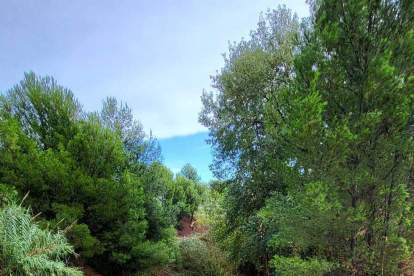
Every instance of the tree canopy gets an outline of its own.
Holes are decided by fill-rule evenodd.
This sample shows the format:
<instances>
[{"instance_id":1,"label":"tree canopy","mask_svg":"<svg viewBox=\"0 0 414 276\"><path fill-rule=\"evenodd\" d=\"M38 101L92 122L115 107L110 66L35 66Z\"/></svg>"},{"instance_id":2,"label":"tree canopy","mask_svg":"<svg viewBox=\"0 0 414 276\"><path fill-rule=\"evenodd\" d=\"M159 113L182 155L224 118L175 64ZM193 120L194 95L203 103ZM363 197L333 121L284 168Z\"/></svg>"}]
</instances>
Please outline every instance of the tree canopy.
<instances>
[{"instance_id":1,"label":"tree canopy","mask_svg":"<svg viewBox=\"0 0 414 276\"><path fill-rule=\"evenodd\" d=\"M315 275L349 273L356 275L398 275L411 256L412 181L413 93L413 36L414 10L412 1L338 1L324 0L311 3L311 17L300 22L285 6L266 14L252 33L250 40L229 46L230 55L225 60L225 66L213 80L216 94L203 92L203 107L198 120L210 130L210 144L214 147L215 160L212 168L227 184L223 206L226 219L215 226L224 248L231 251L235 260L247 273L260 272L267 276L272 269L281 275Z\"/></svg>"},{"instance_id":2,"label":"tree canopy","mask_svg":"<svg viewBox=\"0 0 414 276\"><path fill-rule=\"evenodd\" d=\"M183 215L192 215L200 203L201 191L196 186L201 184L195 170L188 170L194 174L180 176L176 179L169 169L163 165L158 142L152 135L144 132L141 123L133 118L132 111L126 104L120 103L114 98L105 99L101 112L84 112L71 91L59 85L52 77L37 77L34 73L27 73L21 83L0 96L0 183L4 183L5 190L15 188L20 195L31 194L24 203L31 206L34 213L40 213L38 225L44 228L51 224L58 224L60 229L71 228L67 233L67 239L82 258L106 275L126 275L164 265L171 261L171 249L175 233L172 229Z\"/></svg>"},{"instance_id":3,"label":"tree canopy","mask_svg":"<svg viewBox=\"0 0 414 276\"><path fill-rule=\"evenodd\" d=\"M26 73L22 81L0 96L0 275L83 275L73 264L76 257L105 275L147 275L154 268L173 267L184 275L240 275L285 276L308 275L322 276L337 275L361 276L414 275L414 231L412 225L414 217L414 2L410 0L318 0L309 2L310 17L301 19L284 5L261 15L257 28L250 33L250 37L229 45L229 52L224 57L224 66L212 79L213 92L203 91L199 122L210 130L208 143L212 148L214 159L211 169L216 178L206 185L192 165L187 163L176 175L164 165L160 145L152 133L146 133L129 106L113 97L105 99L100 110L87 113L70 90L61 86L52 78ZM176 238L186 216L194 229L199 224L208 224L208 233L188 239Z\"/></svg>"}]
</instances>

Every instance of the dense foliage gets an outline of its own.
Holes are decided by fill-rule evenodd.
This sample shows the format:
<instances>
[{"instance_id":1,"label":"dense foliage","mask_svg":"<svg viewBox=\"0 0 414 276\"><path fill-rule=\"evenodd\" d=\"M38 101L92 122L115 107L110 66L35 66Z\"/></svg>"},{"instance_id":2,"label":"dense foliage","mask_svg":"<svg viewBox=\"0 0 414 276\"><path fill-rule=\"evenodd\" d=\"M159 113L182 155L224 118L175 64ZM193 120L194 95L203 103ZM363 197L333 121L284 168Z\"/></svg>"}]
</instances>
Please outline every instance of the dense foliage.
<instances>
[{"instance_id":1,"label":"dense foliage","mask_svg":"<svg viewBox=\"0 0 414 276\"><path fill-rule=\"evenodd\" d=\"M231 262L228 262L228 258L224 252L223 252L210 241L206 240L202 240L197 237L193 237L189 238L184 238L180 240L179 245L180 249L177 260L177 269L183 271L185 276L232 276L235 269Z\"/></svg>"},{"instance_id":2,"label":"dense foliage","mask_svg":"<svg viewBox=\"0 0 414 276\"><path fill-rule=\"evenodd\" d=\"M259 272L266 276L275 271L278 275L323 275L330 272L334 275L399 275L404 267L410 266L413 247L413 232L410 226L413 215L413 184L412 179L414 98L413 94L414 22L414 6L412 1L383 1L323 0L311 2L311 17L301 22L284 7L268 13L248 40L230 46L230 55L224 68L212 81L217 93L204 93L200 122L210 129L210 143L215 151L215 162L212 167L218 177L226 180L225 198L222 204L224 218L216 223L215 232L223 248L229 251L242 271L251 274Z\"/></svg>"},{"instance_id":3,"label":"dense foliage","mask_svg":"<svg viewBox=\"0 0 414 276\"><path fill-rule=\"evenodd\" d=\"M0 97L0 181L7 189L13 187L22 195L31 193L24 204L30 205L35 213L41 213L39 225L44 226L59 223L59 228L63 229L72 225L67 237L81 257L106 275L126 275L168 263L172 257L170 248L176 233L173 228L181 216L191 215L200 203L203 189L195 170L189 165L184 169L196 175L181 175L176 178L161 162L160 147L152 135L145 134L140 123L133 119L131 110L126 105L120 104L113 98L106 99L100 112L86 113L70 91L60 86L51 78L37 77L31 72L20 83Z\"/></svg>"},{"instance_id":4,"label":"dense foliage","mask_svg":"<svg viewBox=\"0 0 414 276\"><path fill-rule=\"evenodd\" d=\"M68 244L64 234L70 228L54 233L49 229L43 230L34 222L29 210L16 205L14 202L2 209L0 213L0 233L1 245L0 250L1 254L0 267L0 275L16 275L20 276L27 275L42 275L77 276L84 275L78 270L67 266L62 260L66 257L74 254L73 247Z\"/></svg>"},{"instance_id":5,"label":"dense foliage","mask_svg":"<svg viewBox=\"0 0 414 276\"><path fill-rule=\"evenodd\" d=\"M273 275L282 276L305 275L413 275L414 231L412 225L414 217L414 2L410 0L315 0L309 1L311 16L301 20L285 7L265 13L248 39L230 45L224 68L212 78L214 92L203 92L199 121L209 129L214 158L211 168L217 179L204 186L194 167L187 163L176 176L163 164L160 146L153 136L144 132L141 123L133 118L131 108L113 98L106 98L100 111L86 113L71 91L57 84L54 79L28 73L20 83L0 96L0 275L82 275L69 264L77 257L105 275L138 275L175 262L175 269L186 275ZM180 218L196 216L198 225L208 225L211 231L203 236L176 240L176 229L181 229ZM18 207L15 199L30 194Z\"/></svg>"}]
</instances>

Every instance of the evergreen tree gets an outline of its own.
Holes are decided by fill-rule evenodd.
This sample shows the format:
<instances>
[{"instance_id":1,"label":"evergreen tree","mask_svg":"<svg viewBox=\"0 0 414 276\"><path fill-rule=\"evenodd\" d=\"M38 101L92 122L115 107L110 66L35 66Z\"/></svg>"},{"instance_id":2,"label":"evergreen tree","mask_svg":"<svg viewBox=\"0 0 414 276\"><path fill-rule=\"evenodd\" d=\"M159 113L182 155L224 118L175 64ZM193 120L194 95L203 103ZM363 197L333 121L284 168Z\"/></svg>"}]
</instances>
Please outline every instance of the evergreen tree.
<instances>
[{"instance_id":1,"label":"evergreen tree","mask_svg":"<svg viewBox=\"0 0 414 276\"><path fill-rule=\"evenodd\" d=\"M76 250L92 265L108 275L124 275L146 270L154 266L162 265L169 261L169 246L172 242L171 219L154 229L148 229L147 212L156 215L151 221L159 221L161 215L149 209L153 206L145 204L159 194L143 194L152 183L141 181L144 171L154 162L160 159L159 147L153 137L145 135L139 123L133 120L131 110L124 106L118 106L115 99L108 99L104 106L102 113L83 113L77 101L69 90L61 87L51 78L40 78L31 73L25 75L25 79L19 84L0 97L0 181L8 187L14 187L21 195L30 192L30 196L26 203L32 206L35 213L41 212L39 226L45 227L49 224L60 222L59 227L65 228L74 223L68 234L69 241L74 245Z\"/></svg>"},{"instance_id":2,"label":"evergreen tree","mask_svg":"<svg viewBox=\"0 0 414 276\"><path fill-rule=\"evenodd\" d=\"M230 57L221 73L212 80L218 94L203 93L203 110L200 114L200 121L209 128L216 159L213 168L218 177L225 177L224 172L230 172L224 205L226 219L217 232L224 247L232 252L234 260L240 265L256 264L256 268L268 275L267 260L272 254L277 253L270 265L281 275L321 275L331 270L332 275L349 272L359 275L398 275L403 263L407 264L413 236L410 227L412 215L412 172L413 64L413 1L311 1L311 19L301 26L283 9L270 18L270 26L276 26L276 32L264 32L266 24L261 22L251 41L243 41L235 48L230 48Z\"/></svg>"},{"instance_id":3,"label":"evergreen tree","mask_svg":"<svg viewBox=\"0 0 414 276\"><path fill-rule=\"evenodd\" d=\"M413 232L410 226L412 217L412 187L413 133L412 128L414 111L413 80L414 38L413 34L414 12L412 1L341 1L325 0L316 2L314 6L314 26L295 61L295 80L292 86L272 93L267 105L268 134L285 150L284 171L287 188L287 195L279 193L272 198L261 213L280 230L275 241L280 251L273 263L277 270L285 268L293 260L282 256L300 257L315 268L321 268L325 258L338 269L331 275L352 271L354 275L400 275L401 264L409 258L412 247ZM281 275L299 275L298 267L292 266ZM332 270L332 266L323 265L325 270ZM324 269L320 269L316 275L322 275Z\"/></svg>"},{"instance_id":4,"label":"evergreen tree","mask_svg":"<svg viewBox=\"0 0 414 276\"><path fill-rule=\"evenodd\" d=\"M269 11L261 18L257 29L251 32L251 38L229 46L229 55L225 57L225 66L217 76L212 77L216 94L204 92L202 98L203 108L199 115L199 121L210 130L210 137L208 141L213 147L214 162L211 167L216 177L226 181L228 188L224 202L226 219L224 227L220 227L220 240L231 253L234 261L248 274L256 274L258 270L267 275L269 273L268 260L272 255L268 242L273 233L264 227L257 213L264 205L266 199L275 191L284 191L285 184L279 169L281 165L278 161L284 151L266 133L265 106L269 99L269 94L290 85L290 80L293 73L293 58L295 54L295 45L301 25L297 16L285 7L280 7L276 10Z\"/></svg>"}]
</instances>

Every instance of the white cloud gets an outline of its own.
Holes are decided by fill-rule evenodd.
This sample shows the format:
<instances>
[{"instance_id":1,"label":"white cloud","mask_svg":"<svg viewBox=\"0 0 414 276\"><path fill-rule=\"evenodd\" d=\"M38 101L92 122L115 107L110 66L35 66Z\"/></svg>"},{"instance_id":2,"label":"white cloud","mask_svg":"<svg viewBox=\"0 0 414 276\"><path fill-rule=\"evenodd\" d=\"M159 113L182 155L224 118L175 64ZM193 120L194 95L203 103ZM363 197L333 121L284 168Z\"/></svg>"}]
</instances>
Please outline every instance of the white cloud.
<instances>
[{"instance_id":1,"label":"white cloud","mask_svg":"<svg viewBox=\"0 0 414 276\"><path fill-rule=\"evenodd\" d=\"M169 138L174 136L194 134L206 130L202 125L198 123L198 113L201 109L201 105L199 97L196 97L184 94L177 93L172 99L168 99L168 97L159 100L158 104L149 105L149 108L145 108L135 111L135 117L140 119L147 133L151 129L154 135L160 138ZM161 99L164 96L160 96Z\"/></svg>"},{"instance_id":2,"label":"white cloud","mask_svg":"<svg viewBox=\"0 0 414 276\"><path fill-rule=\"evenodd\" d=\"M175 174L179 173L181 170L180 168L171 168L170 170Z\"/></svg>"},{"instance_id":3,"label":"white cloud","mask_svg":"<svg viewBox=\"0 0 414 276\"><path fill-rule=\"evenodd\" d=\"M0 91L4 91L16 84L23 76L23 72L32 70L39 75L49 75L55 77L59 83L71 89L88 111L100 109L102 100L108 96L114 96L120 101L126 102L133 110L135 117L142 122L146 131L152 130L154 135L161 138L193 134L206 130L198 122L198 114L201 108L200 97L203 89L210 90L210 75L223 66L221 54L227 50L227 41L240 41L241 37L247 37L250 30L255 28L258 21L260 11L264 11L269 7L276 7L281 1L268 0L206 1L135 1L101 1L96 5L85 5L83 1L75 0L68 4L64 2L43 1L41 5L29 5L18 2L14 5L9 4L10 12L0 18L0 33L5 33L0 38L0 44L7 46L0 54L3 66L0 70ZM307 8L302 0L291 0L290 6L297 9L300 15L305 15Z\"/></svg>"}]
</instances>

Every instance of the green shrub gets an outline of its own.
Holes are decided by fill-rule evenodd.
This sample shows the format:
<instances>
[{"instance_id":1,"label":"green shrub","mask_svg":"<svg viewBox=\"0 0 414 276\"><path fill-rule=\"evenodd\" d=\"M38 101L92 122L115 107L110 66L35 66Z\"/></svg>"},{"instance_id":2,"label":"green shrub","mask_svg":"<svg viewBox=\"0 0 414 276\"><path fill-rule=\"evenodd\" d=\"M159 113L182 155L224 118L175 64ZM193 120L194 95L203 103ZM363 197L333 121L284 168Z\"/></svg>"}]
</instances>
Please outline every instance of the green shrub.
<instances>
[{"instance_id":1,"label":"green shrub","mask_svg":"<svg viewBox=\"0 0 414 276\"><path fill-rule=\"evenodd\" d=\"M333 268L333 264L332 264L325 260L319 260L315 258L311 258L306 260L303 260L298 257L282 257L276 255L270 263L270 265L276 269L277 275L284 276L321 276L328 272Z\"/></svg>"},{"instance_id":2,"label":"green shrub","mask_svg":"<svg viewBox=\"0 0 414 276\"><path fill-rule=\"evenodd\" d=\"M68 244L63 232L59 231L56 234L48 230L41 230L33 220L28 209L25 209L15 204L10 204L3 209L0 213L0 276L9 275L24 276L44 276L48 275L65 276L79 276L84 275L78 269L68 267L62 260L70 255L74 255L73 247Z\"/></svg>"},{"instance_id":3,"label":"green shrub","mask_svg":"<svg viewBox=\"0 0 414 276\"><path fill-rule=\"evenodd\" d=\"M225 254L216 247L201 240L197 237L190 238L184 238L180 240L180 254L177 258L177 268L185 270L185 275L194 276L226 276L233 275L232 272L233 267L229 263Z\"/></svg>"}]
</instances>

